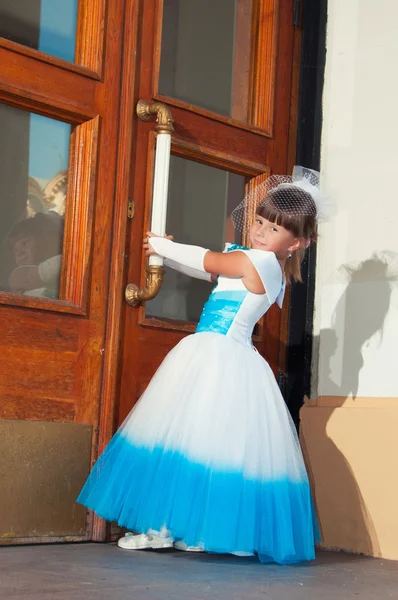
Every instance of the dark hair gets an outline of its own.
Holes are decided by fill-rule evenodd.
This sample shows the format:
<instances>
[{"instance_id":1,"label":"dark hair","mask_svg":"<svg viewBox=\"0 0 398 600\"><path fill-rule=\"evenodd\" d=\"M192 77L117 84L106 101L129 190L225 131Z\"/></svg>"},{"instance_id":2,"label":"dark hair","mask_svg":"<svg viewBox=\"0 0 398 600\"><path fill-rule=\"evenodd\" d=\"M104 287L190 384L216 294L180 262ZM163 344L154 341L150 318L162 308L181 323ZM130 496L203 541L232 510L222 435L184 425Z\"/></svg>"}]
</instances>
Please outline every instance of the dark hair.
<instances>
[{"instance_id":1,"label":"dark hair","mask_svg":"<svg viewBox=\"0 0 398 600\"><path fill-rule=\"evenodd\" d=\"M64 227L64 218L52 210L47 213L38 213L34 216L23 220L16 223L8 235L7 240L12 247L17 240L31 236L35 238L37 246L37 257L39 262L62 252L62 247Z\"/></svg>"},{"instance_id":2,"label":"dark hair","mask_svg":"<svg viewBox=\"0 0 398 600\"><path fill-rule=\"evenodd\" d=\"M292 233L296 238L301 238L305 241L316 241L317 235L316 210L316 206L311 194L291 184L286 185L282 184L270 192L257 208L256 213L260 216L271 222L281 226ZM304 242L304 246L293 252L291 257L286 264L286 275L288 279L292 278L297 281L302 281L301 270L301 264L305 255L306 248Z\"/></svg>"}]
</instances>

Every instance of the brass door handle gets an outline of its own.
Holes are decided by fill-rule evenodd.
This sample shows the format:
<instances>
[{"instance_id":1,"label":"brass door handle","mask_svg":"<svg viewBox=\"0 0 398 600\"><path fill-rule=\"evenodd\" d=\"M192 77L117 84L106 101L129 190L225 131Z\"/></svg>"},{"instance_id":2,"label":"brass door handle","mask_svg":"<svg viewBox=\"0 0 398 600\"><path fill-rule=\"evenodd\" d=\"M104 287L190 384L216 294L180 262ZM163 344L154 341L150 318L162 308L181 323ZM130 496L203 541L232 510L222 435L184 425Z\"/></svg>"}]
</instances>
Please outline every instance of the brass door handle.
<instances>
[{"instance_id":1,"label":"brass door handle","mask_svg":"<svg viewBox=\"0 0 398 600\"><path fill-rule=\"evenodd\" d=\"M171 134L174 130L171 111L165 104L158 102L149 103L141 99L137 105L136 111L139 119L143 121L149 121L153 115L157 116L155 129L157 133L156 144L155 166L153 190L151 230L158 235L164 235L166 222L168 186L171 142ZM145 302L154 298L159 293L164 277L163 258L156 256L151 256L147 270L145 287L141 288L134 284L130 283L126 286L125 295L126 302L131 306L136 307Z\"/></svg>"},{"instance_id":2,"label":"brass door handle","mask_svg":"<svg viewBox=\"0 0 398 600\"><path fill-rule=\"evenodd\" d=\"M147 269L146 280L146 285L144 288L140 288L136 285L131 283L127 285L125 292L125 297L126 301L130 306L137 307L143 303L156 297L160 290L164 279L164 268L159 265L149 265Z\"/></svg>"}]
</instances>

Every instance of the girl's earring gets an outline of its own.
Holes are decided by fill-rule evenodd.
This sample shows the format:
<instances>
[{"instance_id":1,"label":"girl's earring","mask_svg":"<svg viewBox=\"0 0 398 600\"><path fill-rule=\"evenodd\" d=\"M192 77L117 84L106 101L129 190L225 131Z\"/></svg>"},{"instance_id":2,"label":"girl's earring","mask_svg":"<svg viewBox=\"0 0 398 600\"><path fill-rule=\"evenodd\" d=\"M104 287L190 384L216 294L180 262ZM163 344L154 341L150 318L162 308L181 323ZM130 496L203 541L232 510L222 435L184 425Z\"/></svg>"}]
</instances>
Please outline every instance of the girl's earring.
<instances>
[{"instance_id":1,"label":"girl's earring","mask_svg":"<svg viewBox=\"0 0 398 600\"><path fill-rule=\"evenodd\" d=\"M291 259L292 258L292 254L291 253L288 255L288 259Z\"/></svg>"}]
</instances>

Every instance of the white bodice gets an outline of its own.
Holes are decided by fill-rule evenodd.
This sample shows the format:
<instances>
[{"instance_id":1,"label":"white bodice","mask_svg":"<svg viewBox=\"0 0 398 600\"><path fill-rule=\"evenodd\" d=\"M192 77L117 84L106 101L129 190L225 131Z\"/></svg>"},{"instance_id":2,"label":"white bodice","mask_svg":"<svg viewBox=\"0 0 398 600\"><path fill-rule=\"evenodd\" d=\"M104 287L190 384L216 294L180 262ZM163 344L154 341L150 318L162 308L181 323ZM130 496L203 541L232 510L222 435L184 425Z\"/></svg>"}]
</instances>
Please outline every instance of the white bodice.
<instances>
[{"instance_id":1,"label":"white bodice","mask_svg":"<svg viewBox=\"0 0 398 600\"><path fill-rule=\"evenodd\" d=\"M259 274L266 291L264 294L255 294L247 290L241 279L233 279L220 276L217 283L204 307L196 332L212 332L231 337L235 340L246 345L252 345L251 338L254 326L274 302L282 305L285 287L281 268L274 253L258 250L251 250L235 245L227 244L226 252L242 251L249 257Z\"/></svg>"}]
</instances>

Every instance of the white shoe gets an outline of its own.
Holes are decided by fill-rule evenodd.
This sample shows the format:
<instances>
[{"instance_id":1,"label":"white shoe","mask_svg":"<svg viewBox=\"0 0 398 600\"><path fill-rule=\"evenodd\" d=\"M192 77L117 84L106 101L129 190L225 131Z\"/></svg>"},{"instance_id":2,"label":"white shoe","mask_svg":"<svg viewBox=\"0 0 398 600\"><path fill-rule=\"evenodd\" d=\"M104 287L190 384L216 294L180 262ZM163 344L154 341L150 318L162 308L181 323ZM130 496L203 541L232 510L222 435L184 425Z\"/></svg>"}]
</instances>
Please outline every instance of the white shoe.
<instances>
[{"instance_id":1,"label":"white shoe","mask_svg":"<svg viewBox=\"0 0 398 600\"><path fill-rule=\"evenodd\" d=\"M174 548L181 551L194 552L204 552L204 549L198 546L187 546L187 544L183 541L179 541L174 543Z\"/></svg>"},{"instance_id":2,"label":"white shoe","mask_svg":"<svg viewBox=\"0 0 398 600\"><path fill-rule=\"evenodd\" d=\"M141 534L135 534L128 532L126 535L118 540L118 546L123 549L132 550L156 549L173 548L173 539L169 537L165 538L160 536Z\"/></svg>"}]
</instances>

